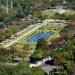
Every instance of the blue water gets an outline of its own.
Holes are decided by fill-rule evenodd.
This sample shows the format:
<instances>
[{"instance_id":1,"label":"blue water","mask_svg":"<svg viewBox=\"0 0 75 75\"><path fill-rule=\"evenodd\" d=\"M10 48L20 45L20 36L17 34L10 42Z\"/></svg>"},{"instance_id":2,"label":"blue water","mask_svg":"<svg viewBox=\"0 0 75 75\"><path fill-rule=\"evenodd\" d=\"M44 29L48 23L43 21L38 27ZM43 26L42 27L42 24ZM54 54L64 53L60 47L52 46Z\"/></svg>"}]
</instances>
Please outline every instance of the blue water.
<instances>
[{"instance_id":1,"label":"blue water","mask_svg":"<svg viewBox=\"0 0 75 75\"><path fill-rule=\"evenodd\" d=\"M42 38L46 39L50 38L48 37L53 33L49 32L39 32L37 33L31 37L28 41L31 42L36 42L40 39Z\"/></svg>"}]
</instances>

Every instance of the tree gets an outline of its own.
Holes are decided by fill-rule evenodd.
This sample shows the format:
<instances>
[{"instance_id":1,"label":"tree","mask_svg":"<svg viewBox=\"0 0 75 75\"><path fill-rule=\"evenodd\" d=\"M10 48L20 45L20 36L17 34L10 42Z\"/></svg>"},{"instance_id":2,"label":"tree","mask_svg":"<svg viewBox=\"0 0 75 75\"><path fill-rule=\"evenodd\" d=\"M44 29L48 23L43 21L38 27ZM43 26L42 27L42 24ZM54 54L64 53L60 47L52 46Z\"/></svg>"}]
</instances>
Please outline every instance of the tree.
<instances>
[{"instance_id":1,"label":"tree","mask_svg":"<svg viewBox=\"0 0 75 75\"><path fill-rule=\"evenodd\" d=\"M36 45L36 50L39 49L47 49L47 44L46 46L47 43L45 39L43 38L41 39L39 39Z\"/></svg>"},{"instance_id":2,"label":"tree","mask_svg":"<svg viewBox=\"0 0 75 75\"><path fill-rule=\"evenodd\" d=\"M50 50L45 39L43 38L41 39L39 39L36 45L36 47L34 53L32 54L32 58L41 58L47 55L49 55L50 51L51 53L51 48Z\"/></svg>"},{"instance_id":3,"label":"tree","mask_svg":"<svg viewBox=\"0 0 75 75\"><path fill-rule=\"evenodd\" d=\"M71 39L72 35L71 31L68 30L70 29L66 30L65 32L65 30L62 32L61 37L66 41ZM66 35L67 35L67 36L66 37Z\"/></svg>"},{"instance_id":4,"label":"tree","mask_svg":"<svg viewBox=\"0 0 75 75\"><path fill-rule=\"evenodd\" d=\"M73 51L75 48L75 47L72 41L69 40L65 45L65 50L69 51L67 50L69 50Z\"/></svg>"},{"instance_id":5,"label":"tree","mask_svg":"<svg viewBox=\"0 0 75 75\"><path fill-rule=\"evenodd\" d=\"M0 48L0 61L3 62L9 62L10 60L9 54L9 50L4 48Z\"/></svg>"},{"instance_id":6,"label":"tree","mask_svg":"<svg viewBox=\"0 0 75 75\"><path fill-rule=\"evenodd\" d=\"M13 73L13 75L30 75L29 63L25 61L23 61L19 63L18 66L15 67Z\"/></svg>"},{"instance_id":7,"label":"tree","mask_svg":"<svg viewBox=\"0 0 75 75\"><path fill-rule=\"evenodd\" d=\"M43 71L41 67L35 67L37 68L33 67L31 69L31 75L45 75L44 69Z\"/></svg>"},{"instance_id":8,"label":"tree","mask_svg":"<svg viewBox=\"0 0 75 75\"><path fill-rule=\"evenodd\" d=\"M28 51L30 50L30 45L29 44L25 44L23 48L23 50Z\"/></svg>"},{"instance_id":9,"label":"tree","mask_svg":"<svg viewBox=\"0 0 75 75\"><path fill-rule=\"evenodd\" d=\"M5 67L1 66L0 67L0 75L8 75L5 69Z\"/></svg>"}]
</instances>

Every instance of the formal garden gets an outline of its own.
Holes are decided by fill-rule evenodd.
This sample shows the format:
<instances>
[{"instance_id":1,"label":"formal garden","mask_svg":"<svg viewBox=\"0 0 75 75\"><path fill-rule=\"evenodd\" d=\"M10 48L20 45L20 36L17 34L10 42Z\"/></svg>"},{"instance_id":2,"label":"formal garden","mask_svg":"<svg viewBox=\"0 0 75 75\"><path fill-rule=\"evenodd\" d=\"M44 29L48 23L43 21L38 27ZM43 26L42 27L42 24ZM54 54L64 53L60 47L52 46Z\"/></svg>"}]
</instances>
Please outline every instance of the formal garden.
<instances>
[{"instance_id":1,"label":"formal garden","mask_svg":"<svg viewBox=\"0 0 75 75\"><path fill-rule=\"evenodd\" d=\"M56 38L60 31L61 30L66 26L67 25L65 25L58 23L55 23L51 24L45 25L34 32L26 37L23 38L16 43L10 47L9 48L11 49L8 50L9 54L7 57L8 58L7 61L10 62L13 60L14 62L14 57L15 59L17 55L18 58L24 59L30 57L28 56L32 56L34 58L42 58L44 56L49 55L52 51L52 49L48 47L49 46L45 44L48 43L52 42L49 40L52 40ZM29 41L29 39L36 38L35 37L35 35L38 39L35 41ZM40 36L40 34L37 36L38 33L42 32L40 33L42 33ZM48 38L47 36L48 35L44 33L49 33ZM44 37L45 35L46 37L45 39ZM6 59L2 60L5 61L5 60ZM42 36L43 34L44 36ZM34 40L36 39L32 39ZM38 47L40 48L37 48Z\"/></svg>"},{"instance_id":2,"label":"formal garden","mask_svg":"<svg viewBox=\"0 0 75 75\"><path fill-rule=\"evenodd\" d=\"M29 44L34 46L39 39L43 38L47 40L47 41L53 39L51 38L55 38L64 26L66 26L66 24L62 25L64 24L56 23L51 24L45 25L34 32L27 36L18 41L14 46L17 47L21 47L25 44Z\"/></svg>"}]
</instances>

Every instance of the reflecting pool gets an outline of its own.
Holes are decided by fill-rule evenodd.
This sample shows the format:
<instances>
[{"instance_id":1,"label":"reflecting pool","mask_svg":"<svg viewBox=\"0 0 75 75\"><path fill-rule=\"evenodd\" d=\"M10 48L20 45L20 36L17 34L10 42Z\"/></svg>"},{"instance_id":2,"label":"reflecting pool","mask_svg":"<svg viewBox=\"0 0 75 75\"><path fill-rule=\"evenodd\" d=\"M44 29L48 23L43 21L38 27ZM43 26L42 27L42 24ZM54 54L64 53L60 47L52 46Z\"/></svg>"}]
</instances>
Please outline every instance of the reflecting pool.
<instances>
[{"instance_id":1,"label":"reflecting pool","mask_svg":"<svg viewBox=\"0 0 75 75\"><path fill-rule=\"evenodd\" d=\"M42 38L47 39L53 34L50 32L39 32L35 34L30 38L27 40L30 42L36 42L40 39Z\"/></svg>"}]
</instances>

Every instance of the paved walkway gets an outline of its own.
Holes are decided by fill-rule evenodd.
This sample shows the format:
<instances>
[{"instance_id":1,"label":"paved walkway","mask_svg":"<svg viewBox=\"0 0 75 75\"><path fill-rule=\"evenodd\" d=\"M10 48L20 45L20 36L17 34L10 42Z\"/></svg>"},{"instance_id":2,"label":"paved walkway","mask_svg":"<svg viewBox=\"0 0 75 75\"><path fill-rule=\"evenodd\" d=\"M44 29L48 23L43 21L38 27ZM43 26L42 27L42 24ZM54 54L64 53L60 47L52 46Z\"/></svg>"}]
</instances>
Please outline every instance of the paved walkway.
<instances>
[{"instance_id":1,"label":"paved walkway","mask_svg":"<svg viewBox=\"0 0 75 75\"><path fill-rule=\"evenodd\" d=\"M9 66L7 67L13 66L17 66L19 64L17 63L0 63L1 66Z\"/></svg>"}]
</instances>

